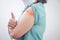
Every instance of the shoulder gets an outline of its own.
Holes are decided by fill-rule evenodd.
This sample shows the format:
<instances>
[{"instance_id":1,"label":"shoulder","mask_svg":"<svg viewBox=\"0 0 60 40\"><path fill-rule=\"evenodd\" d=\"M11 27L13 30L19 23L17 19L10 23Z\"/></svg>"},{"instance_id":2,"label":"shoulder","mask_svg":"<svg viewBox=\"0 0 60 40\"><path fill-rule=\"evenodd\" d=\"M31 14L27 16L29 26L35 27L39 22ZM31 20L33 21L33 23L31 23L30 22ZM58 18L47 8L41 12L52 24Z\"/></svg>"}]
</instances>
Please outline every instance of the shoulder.
<instances>
[{"instance_id":1,"label":"shoulder","mask_svg":"<svg viewBox=\"0 0 60 40\"><path fill-rule=\"evenodd\" d=\"M29 13L28 14L33 16L34 14L32 7L30 7L26 9L25 13Z\"/></svg>"}]
</instances>

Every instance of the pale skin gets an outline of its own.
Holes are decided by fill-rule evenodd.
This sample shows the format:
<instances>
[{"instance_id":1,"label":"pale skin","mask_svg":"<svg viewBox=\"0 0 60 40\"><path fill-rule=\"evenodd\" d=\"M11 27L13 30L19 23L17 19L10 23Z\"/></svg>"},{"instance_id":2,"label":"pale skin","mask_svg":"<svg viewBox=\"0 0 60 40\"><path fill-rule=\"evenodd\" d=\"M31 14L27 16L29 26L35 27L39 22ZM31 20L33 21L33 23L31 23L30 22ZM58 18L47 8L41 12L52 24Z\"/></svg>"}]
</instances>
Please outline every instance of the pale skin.
<instances>
[{"instance_id":1,"label":"pale skin","mask_svg":"<svg viewBox=\"0 0 60 40\"><path fill-rule=\"evenodd\" d=\"M10 35L15 39L20 37L24 35L26 33L33 27L34 23L34 14L32 8L33 7L29 7L23 14L17 23L15 20L15 17L13 13L11 13L11 17L12 16L8 23L8 26L11 31L10 30ZM36 0L35 1L36 3Z\"/></svg>"},{"instance_id":2,"label":"pale skin","mask_svg":"<svg viewBox=\"0 0 60 40\"><path fill-rule=\"evenodd\" d=\"M22 36L31 29L34 23L34 16L32 8L31 7L27 9L23 14L17 23L16 24L15 18L13 14L14 13L11 13L12 17L9 21L8 24L8 26L11 31L10 30L11 33L10 34L14 39L18 38ZM29 12L30 12L30 13L29 14ZM30 16L30 14L31 14L31 15Z\"/></svg>"}]
</instances>

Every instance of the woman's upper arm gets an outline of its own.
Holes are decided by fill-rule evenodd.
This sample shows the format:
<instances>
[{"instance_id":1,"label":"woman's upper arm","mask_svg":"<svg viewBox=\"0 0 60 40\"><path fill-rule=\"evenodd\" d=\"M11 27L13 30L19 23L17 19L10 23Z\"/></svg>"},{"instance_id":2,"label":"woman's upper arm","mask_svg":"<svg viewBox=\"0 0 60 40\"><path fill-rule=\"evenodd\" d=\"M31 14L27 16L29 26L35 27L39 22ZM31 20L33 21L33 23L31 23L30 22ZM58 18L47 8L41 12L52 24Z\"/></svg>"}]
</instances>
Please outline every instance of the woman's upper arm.
<instances>
[{"instance_id":1,"label":"woman's upper arm","mask_svg":"<svg viewBox=\"0 0 60 40\"><path fill-rule=\"evenodd\" d=\"M17 38L22 36L31 29L34 23L34 14L32 8L31 7L27 9L23 14L19 20L16 27L14 28L11 34L11 35L13 38Z\"/></svg>"}]
</instances>

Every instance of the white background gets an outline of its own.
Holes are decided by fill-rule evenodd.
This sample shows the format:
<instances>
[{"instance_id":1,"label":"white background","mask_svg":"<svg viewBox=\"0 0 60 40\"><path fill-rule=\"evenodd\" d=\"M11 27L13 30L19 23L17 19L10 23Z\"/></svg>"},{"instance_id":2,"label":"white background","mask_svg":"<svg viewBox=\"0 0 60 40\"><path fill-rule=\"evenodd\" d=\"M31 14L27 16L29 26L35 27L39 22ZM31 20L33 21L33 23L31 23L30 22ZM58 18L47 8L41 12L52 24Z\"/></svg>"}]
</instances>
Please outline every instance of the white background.
<instances>
[{"instance_id":1,"label":"white background","mask_svg":"<svg viewBox=\"0 0 60 40\"><path fill-rule=\"evenodd\" d=\"M44 35L43 40L60 40L60 0L48 0L48 2L49 3L45 4L46 18L46 29ZM11 17L10 13L13 12L17 20L19 18L21 13L24 8L24 6L22 2L20 1L22 0L0 0L0 40L11 40L9 35L8 32L8 26L7 26L9 18L11 18Z\"/></svg>"}]
</instances>

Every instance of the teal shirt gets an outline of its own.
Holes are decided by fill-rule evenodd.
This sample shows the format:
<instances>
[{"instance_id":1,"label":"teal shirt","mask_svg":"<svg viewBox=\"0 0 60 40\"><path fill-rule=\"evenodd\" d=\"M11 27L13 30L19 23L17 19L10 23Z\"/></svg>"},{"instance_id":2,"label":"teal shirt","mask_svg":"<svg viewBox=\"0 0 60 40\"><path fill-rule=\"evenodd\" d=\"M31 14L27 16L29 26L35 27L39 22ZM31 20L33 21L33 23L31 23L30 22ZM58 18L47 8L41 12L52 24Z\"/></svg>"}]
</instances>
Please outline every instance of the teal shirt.
<instances>
[{"instance_id":1,"label":"teal shirt","mask_svg":"<svg viewBox=\"0 0 60 40\"><path fill-rule=\"evenodd\" d=\"M46 22L45 19L46 21L46 16L44 6L44 4L40 3L34 3L36 4L28 5L25 10L30 7L32 7L34 14L34 21L35 19L33 27L30 29L32 30L30 30L25 34L21 37L16 40L42 40L44 31L45 31L45 26Z\"/></svg>"}]
</instances>

